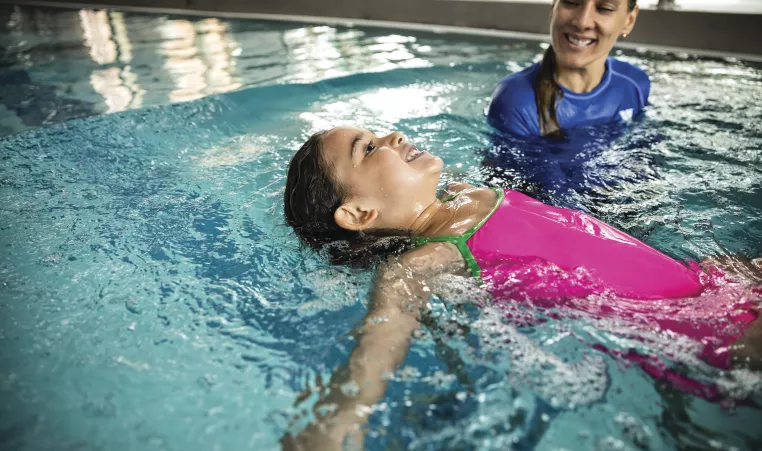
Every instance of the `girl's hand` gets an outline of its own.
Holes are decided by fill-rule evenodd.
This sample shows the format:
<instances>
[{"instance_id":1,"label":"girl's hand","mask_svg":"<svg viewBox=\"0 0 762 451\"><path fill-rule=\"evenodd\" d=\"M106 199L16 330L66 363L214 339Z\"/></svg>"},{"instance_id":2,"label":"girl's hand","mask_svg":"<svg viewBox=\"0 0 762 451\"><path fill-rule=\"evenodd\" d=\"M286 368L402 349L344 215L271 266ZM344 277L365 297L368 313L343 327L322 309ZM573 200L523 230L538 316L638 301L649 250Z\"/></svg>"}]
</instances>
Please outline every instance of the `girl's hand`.
<instances>
[{"instance_id":1,"label":"girl's hand","mask_svg":"<svg viewBox=\"0 0 762 451\"><path fill-rule=\"evenodd\" d=\"M348 450L352 451L357 450L359 451L363 449L364 436L359 425L354 423L334 423L335 419L332 419L332 424L320 423L316 424L314 422L294 437L287 433L281 440L282 451L339 451Z\"/></svg>"}]
</instances>

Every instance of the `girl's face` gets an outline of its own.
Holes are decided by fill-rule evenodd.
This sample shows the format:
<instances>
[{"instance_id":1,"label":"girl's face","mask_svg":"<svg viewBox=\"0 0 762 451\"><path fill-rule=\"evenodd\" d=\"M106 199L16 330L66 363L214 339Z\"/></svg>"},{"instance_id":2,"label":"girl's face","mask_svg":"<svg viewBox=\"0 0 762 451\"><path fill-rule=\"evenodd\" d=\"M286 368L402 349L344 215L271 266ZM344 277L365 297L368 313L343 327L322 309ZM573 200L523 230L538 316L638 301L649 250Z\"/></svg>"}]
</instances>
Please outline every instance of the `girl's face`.
<instances>
[{"instance_id":1,"label":"girl's face","mask_svg":"<svg viewBox=\"0 0 762 451\"><path fill-rule=\"evenodd\" d=\"M604 64L619 35L629 33L634 26L638 12L637 6L631 11L627 11L627 0L555 0L553 5L550 25L552 43L559 69L570 69L575 70L586 69L595 64Z\"/></svg>"},{"instance_id":2,"label":"girl's face","mask_svg":"<svg viewBox=\"0 0 762 451\"><path fill-rule=\"evenodd\" d=\"M443 164L441 159L418 149L399 132L379 137L368 130L350 127L339 127L329 131L322 140L323 157L330 168L335 181L345 189L348 199L335 214L336 221L342 227L357 230L372 228L384 228L407 229L423 210L436 200L436 192Z\"/></svg>"}]
</instances>

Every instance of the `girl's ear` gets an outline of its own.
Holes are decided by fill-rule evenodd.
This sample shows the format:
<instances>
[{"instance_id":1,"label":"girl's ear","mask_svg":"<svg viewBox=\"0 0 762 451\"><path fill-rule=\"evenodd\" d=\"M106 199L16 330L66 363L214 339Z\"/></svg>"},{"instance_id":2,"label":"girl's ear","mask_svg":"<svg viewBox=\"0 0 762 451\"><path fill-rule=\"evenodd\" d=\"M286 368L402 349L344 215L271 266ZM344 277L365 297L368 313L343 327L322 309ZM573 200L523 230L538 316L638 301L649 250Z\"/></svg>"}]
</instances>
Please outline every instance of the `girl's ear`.
<instances>
[{"instance_id":1,"label":"girl's ear","mask_svg":"<svg viewBox=\"0 0 762 451\"><path fill-rule=\"evenodd\" d=\"M367 208L357 203L349 202L340 206L334 213L334 219L340 227L348 230L357 231L367 230L375 221L378 217L378 213L377 209Z\"/></svg>"}]
</instances>

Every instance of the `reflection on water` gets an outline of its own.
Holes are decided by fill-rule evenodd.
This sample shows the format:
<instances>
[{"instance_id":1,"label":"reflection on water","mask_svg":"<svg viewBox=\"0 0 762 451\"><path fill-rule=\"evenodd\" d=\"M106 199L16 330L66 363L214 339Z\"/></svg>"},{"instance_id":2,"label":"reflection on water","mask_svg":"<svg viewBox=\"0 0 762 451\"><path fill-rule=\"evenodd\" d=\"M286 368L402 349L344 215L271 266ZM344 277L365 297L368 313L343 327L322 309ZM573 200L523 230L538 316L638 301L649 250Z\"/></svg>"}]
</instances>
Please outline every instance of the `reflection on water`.
<instances>
[{"instance_id":1,"label":"reflection on water","mask_svg":"<svg viewBox=\"0 0 762 451\"><path fill-rule=\"evenodd\" d=\"M109 68L101 70L94 71L90 77L90 81L95 91L102 95L107 106L107 113L116 112L125 110L130 106L133 96L129 88L123 84L122 75L120 68ZM124 71L129 72L128 67Z\"/></svg>"},{"instance_id":2,"label":"reflection on water","mask_svg":"<svg viewBox=\"0 0 762 451\"><path fill-rule=\"evenodd\" d=\"M404 119L431 117L448 112L452 100L446 96L451 87L439 85L426 85L422 84L399 89L380 89L375 92L365 93L349 99L338 99L325 105L322 111L300 113L299 118L311 124L310 131L315 132L335 127L341 125L353 125L359 127L366 127L370 124L375 124L373 131L378 134L383 134L394 131L390 128Z\"/></svg>"},{"instance_id":3,"label":"reflection on water","mask_svg":"<svg viewBox=\"0 0 762 451\"><path fill-rule=\"evenodd\" d=\"M326 26L316 26L289 30L283 34L283 42L288 50L290 81L309 82L317 79L337 77L359 72L376 72L399 68L424 67L432 63L413 54L417 46L415 38L392 35L374 37L366 41L365 33L357 30L341 30Z\"/></svg>"},{"instance_id":4,"label":"reflection on water","mask_svg":"<svg viewBox=\"0 0 762 451\"><path fill-rule=\"evenodd\" d=\"M166 57L163 67L170 75L176 88L169 94L169 98L172 102L193 100L203 96L202 91L207 87L203 76L206 68L203 62L198 56L198 50L195 44L196 33L194 25L190 22L185 20L171 20L159 27L159 34L166 40L160 47L160 53Z\"/></svg>"},{"instance_id":5,"label":"reflection on water","mask_svg":"<svg viewBox=\"0 0 762 451\"><path fill-rule=\"evenodd\" d=\"M209 18L200 22L197 27L201 33L198 38L199 47L206 64L206 82L212 92L225 92L237 89L241 86L240 77L235 75L236 65L234 59L236 54L240 54L241 49L239 44L226 34L227 25L214 18Z\"/></svg>"},{"instance_id":6,"label":"reflection on water","mask_svg":"<svg viewBox=\"0 0 762 451\"><path fill-rule=\"evenodd\" d=\"M79 13L83 31L84 45L90 49L89 53L93 60L100 65L104 65L112 63L116 60L117 52L117 45L111 38L111 27L108 20L108 15L106 11L81 10Z\"/></svg>"},{"instance_id":7,"label":"reflection on water","mask_svg":"<svg viewBox=\"0 0 762 451\"><path fill-rule=\"evenodd\" d=\"M5 90L26 89L36 106L27 108L6 96L0 100L8 111L0 113L0 131L5 124L11 132L99 113L109 113L155 105L193 100L206 96L264 84L306 83L358 73L487 61L528 60L536 55L536 48L526 49L526 44L495 41L479 46L469 43L454 44L434 34L423 38L378 31L295 24L275 24L253 21L192 17L171 17L91 9L73 10L0 5L0 48L6 49L2 57L3 73L13 72L19 77L4 80Z\"/></svg>"}]
</instances>

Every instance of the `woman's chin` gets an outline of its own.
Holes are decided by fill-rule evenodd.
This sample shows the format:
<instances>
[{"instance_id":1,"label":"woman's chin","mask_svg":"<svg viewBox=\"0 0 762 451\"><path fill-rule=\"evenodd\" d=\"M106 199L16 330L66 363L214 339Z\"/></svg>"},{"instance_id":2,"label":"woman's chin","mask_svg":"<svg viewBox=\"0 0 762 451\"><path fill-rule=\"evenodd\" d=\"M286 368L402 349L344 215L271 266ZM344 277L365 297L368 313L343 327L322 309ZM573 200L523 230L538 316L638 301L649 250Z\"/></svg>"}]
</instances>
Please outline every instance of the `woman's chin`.
<instances>
[{"instance_id":1,"label":"woman's chin","mask_svg":"<svg viewBox=\"0 0 762 451\"><path fill-rule=\"evenodd\" d=\"M595 60L587 55L565 55L557 57L557 62L558 66L564 69L571 70L582 70L588 67Z\"/></svg>"},{"instance_id":2,"label":"woman's chin","mask_svg":"<svg viewBox=\"0 0 762 451\"><path fill-rule=\"evenodd\" d=\"M600 62L604 62L609 53L593 52L566 52L562 50L556 52L556 63L560 68L568 70L582 70L590 68L594 64Z\"/></svg>"}]
</instances>

